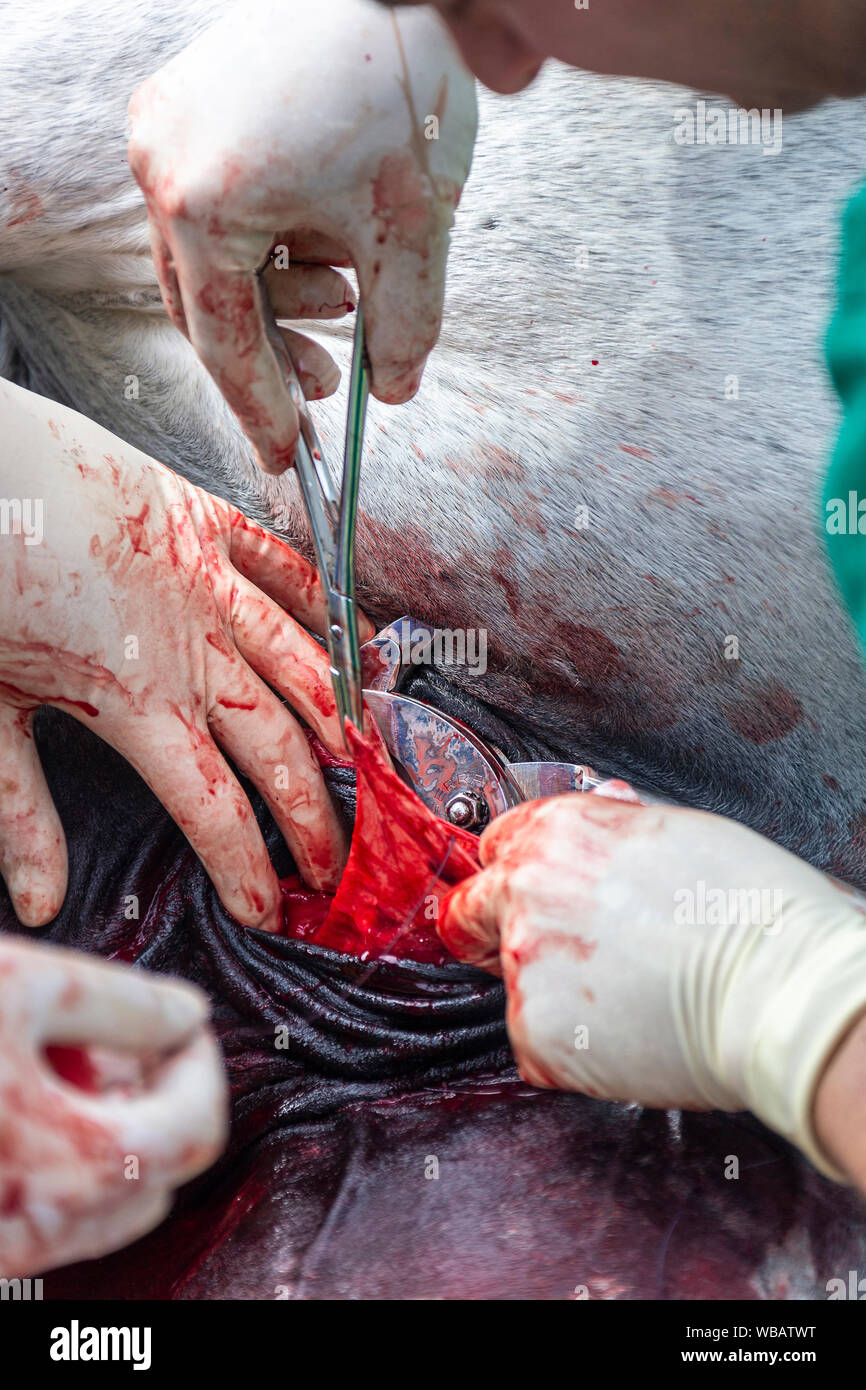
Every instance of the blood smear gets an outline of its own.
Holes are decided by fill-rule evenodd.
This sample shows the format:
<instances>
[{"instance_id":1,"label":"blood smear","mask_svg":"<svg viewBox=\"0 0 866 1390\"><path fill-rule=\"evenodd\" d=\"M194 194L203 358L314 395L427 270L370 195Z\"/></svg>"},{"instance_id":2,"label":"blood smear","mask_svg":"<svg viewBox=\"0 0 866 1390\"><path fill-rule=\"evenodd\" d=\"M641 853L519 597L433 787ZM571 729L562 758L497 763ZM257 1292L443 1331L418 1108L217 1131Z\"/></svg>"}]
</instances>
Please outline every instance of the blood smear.
<instances>
[{"instance_id":1,"label":"blood smear","mask_svg":"<svg viewBox=\"0 0 866 1390\"><path fill-rule=\"evenodd\" d=\"M284 934L367 959L388 956L445 965L451 958L435 929L440 899L455 885L478 871L478 841L471 834L437 818L387 764L379 750L350 726L347 730L357 773L357 812L349 859L335 896L308 890L297 877L283 880Z\"/></svg>"},{"instance_id":2,"label":"blood smear","mask_svg":"<svg viewBox=\"0 0 866 1390\"><path fill-rule=\"evenodd\" d=\"M87 1092L96 1093L100 1089L95 1069L86 1048L75 1046L51 1044L45 1047L45 1053L48 1063L60 1078L76 1088Z\"/></svg>"}]
</instances>

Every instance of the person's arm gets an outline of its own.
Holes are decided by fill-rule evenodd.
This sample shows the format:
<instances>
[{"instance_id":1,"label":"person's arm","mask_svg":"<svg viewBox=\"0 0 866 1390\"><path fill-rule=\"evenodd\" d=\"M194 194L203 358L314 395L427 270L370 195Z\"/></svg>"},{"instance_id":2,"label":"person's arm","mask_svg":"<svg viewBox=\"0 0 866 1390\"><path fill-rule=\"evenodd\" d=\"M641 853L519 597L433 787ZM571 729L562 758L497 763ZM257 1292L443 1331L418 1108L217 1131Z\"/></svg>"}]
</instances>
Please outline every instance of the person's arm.
<instances>
[{"instance_id":1,"label":"person's arm","mask_svg":"<svg viewBox=\"0 0 866 1390\"><path fill-rule=\"evenodd\" d=\"M814 1111L815 1129L822 1148L841 1171L866 1194L866 1013L855 1023L829 1061L817 1088Z\"/></svg>"},{"instance_id":2,"label":"person's arm","mask_svg":"<svg viewBox=\"0 0 866 1390\"><path fill-rule=\"evenodd\" d=\"M745 107L783 107L786 113L809 106L829 96L852 97L866 92L866 10L859 0L762 0L655 0L608 0L579 7L552 0L435 0L437 8L453 32L467 63L480 80L499 92L518 92L530 82L547 56L576 67L606 74L658 79L725 94ZM423 0L383 0L392 6L415 5Z\"/></svg>"},{"instance_id":3,"label":"person's arm","mask_svg":"<svg viewBox=\"0 0 866 1390\"><path fill-rule=\"evenodd\" d=\"M855 897L824 875L740 824L704 813L623 803L603 795L575 795L524 804L492 823L481 839L482 872L455 889L444 903L438 930L456 956L502 973L508 994L507 1025L521 1074L531 1083L658 1107L752 1111L834 1178L866 1184L866 918Z\"/></svg>"}]
</instances>

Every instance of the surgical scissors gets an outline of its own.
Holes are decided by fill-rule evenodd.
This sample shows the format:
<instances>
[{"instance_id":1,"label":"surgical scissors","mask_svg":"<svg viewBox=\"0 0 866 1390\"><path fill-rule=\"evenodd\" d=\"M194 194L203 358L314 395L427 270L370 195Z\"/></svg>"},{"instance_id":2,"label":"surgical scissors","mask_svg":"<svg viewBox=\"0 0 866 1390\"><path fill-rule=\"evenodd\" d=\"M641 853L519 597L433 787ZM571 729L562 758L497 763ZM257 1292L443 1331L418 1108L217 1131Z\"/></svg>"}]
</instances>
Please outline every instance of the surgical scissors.
<instances>
[{"instance_id":1,"label":"surgical scissors","mask_svg":"<svg viewBox=\"0 0 866 1390\"><path fill-rule=\"evenodd\" d=\"M288 387L299 418L300 430L295 467L314 543L318 569L327 604L327 644L333 688L344 741L346 719L363 731L362 679L354 575L355 538L361 458L369 388L369 364L365 342L363 312L359 302L356 311L342 475L339 496L314 425L291 357L280 338L279 354L286 367Z\"/></svg>"}]
</instances>

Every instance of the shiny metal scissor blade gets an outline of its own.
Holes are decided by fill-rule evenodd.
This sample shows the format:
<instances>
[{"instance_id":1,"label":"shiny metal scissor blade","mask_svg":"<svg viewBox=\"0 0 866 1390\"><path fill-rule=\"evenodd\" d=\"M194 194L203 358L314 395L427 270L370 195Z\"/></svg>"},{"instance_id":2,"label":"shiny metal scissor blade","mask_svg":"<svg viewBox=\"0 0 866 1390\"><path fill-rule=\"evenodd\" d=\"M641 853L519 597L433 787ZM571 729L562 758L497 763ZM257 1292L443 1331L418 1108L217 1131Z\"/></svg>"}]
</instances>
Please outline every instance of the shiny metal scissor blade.
<instances>
[{"instance_id":1,"label":"shiny metal scissor blade","mask_svg":"<svg viewBox=\"0 0 866 1390\"><path fill-rule=\"evenodd\" d=\"M396 767L429 809L451 823L476 832L520 801L568 793L589 791L604 780L586 764L551 762L510 762L458 719L398 691L400 683L415 665L428 663L435 640L435 630L405 615L379 632L361 650L365 703L375 718Z\"/></svg>"},{"instance_id":2,"label":"shiny metal scissor blade","mask_svg":"<svg viewBox=\"0 0 866 1390\"><path fill-rule=\"evenodd\" d=\"M512 779L505 764L463 724L420 701L386 690L365 690L364 697L367 707L374 716L393 759L417 794L437 816L468 829L478 829L523 799L519 785Z\"/></svg>"}]
</instances>

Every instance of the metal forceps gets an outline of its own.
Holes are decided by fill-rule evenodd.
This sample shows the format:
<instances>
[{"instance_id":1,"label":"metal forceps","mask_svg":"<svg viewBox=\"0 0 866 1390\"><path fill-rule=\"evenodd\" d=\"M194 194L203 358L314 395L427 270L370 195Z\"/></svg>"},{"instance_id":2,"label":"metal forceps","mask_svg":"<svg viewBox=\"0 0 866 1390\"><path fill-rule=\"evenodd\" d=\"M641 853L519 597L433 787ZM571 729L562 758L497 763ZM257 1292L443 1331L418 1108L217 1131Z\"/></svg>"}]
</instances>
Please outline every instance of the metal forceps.
<instances>
[{"instance_id":1,"label":"metal forceps","mask_svg":"<svg viewBox=\"0 0 866 1390\"><path fill-rule=\"evenodd\" d=\"M369 388L369 363L365 345L363 313L359 302L356 312L342 476L339 494L325 457L291 358L281 343L280 359L285 363L288 387L301 424L295 466L315 548L319 576L327 601L327 643L333 687L344 743L346 718L359 730L363 729L362 681L354 575L355 537L362 447Z\"/></svg>"}]
</instances>

